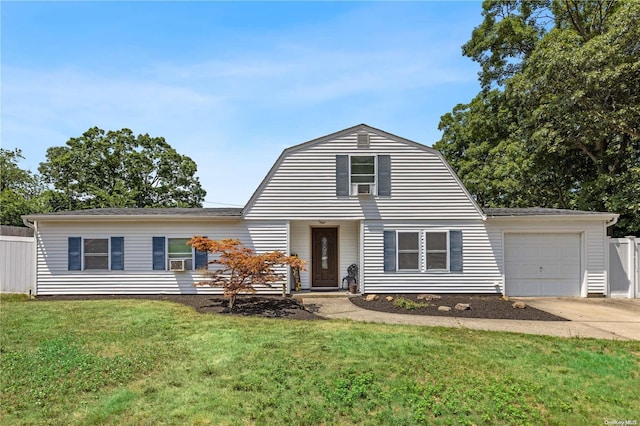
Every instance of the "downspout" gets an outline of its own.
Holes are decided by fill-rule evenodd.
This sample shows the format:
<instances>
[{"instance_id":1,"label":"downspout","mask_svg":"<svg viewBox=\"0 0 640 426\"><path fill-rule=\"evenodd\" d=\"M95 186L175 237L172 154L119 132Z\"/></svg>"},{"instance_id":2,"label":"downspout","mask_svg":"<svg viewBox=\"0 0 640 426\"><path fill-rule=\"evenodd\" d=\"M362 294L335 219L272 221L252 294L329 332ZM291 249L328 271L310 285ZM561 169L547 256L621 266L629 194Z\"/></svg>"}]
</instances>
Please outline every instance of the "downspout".
<instances>
[{"instance_id":1,"label":"downspout","mask_svg":"<svg viewBox=\"0 0 640 426\"><path fill-rule=\"evenodd\" d=\"M365 295L365 284L364 277L365 273L364 264L365 261L364 256L364 228L365 228L363 220L360 220L359 245L359 278L358 276L359 282L359 291L361 295Z\"/></svg>"},{"instance_id":2,"label":"downspout","mask_svg":"<svg viewBox=\"0 0 640 426\"><path fill-rule=\"evenodd\" d=\"M29 293L29 297L37 296L37 276L38 278L37 269L38 264L37 259L37 226L35 222L29 221L26 217L22 217L23 224L29 228L34 229L33 254L33 261L34 265L31 271L32 283L33 289Z\"/></svg>"}]
</instances>

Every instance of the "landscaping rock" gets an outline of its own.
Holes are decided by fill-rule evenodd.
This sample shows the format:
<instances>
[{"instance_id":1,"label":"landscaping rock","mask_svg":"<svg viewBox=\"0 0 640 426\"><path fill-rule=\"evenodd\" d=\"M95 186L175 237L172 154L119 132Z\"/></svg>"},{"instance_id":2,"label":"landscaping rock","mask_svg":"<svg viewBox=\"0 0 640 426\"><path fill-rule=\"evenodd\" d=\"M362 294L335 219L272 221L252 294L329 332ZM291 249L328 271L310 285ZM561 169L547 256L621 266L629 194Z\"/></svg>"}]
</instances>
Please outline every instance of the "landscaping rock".
<instances>
[{"instance_id":1,"label":"landscaping rock","mask_svg":"<svg viewBox=\"0 0 640 426\"><path fill-rule=\"evenodd\" d=\"M395 299L391 296L388 296L384 298L388 301L391 301Z\"/></svg>"},{"instance_id":2,"label":"landscaping rock","mask_svg":"<svg viewBox=\"0 0 640 426\"><path fill-rule=\"evenodd\" d=\"M441 299L441 296L437 295L427 294L419 294L416 298L419 300L424 300L429 301Z\"/></svg>"},{"instance_id":3,"label":"landscaping rock","mask_svg":"<svg viewBox=\"0 0 640 426\"><path fill-rule=\"evenodd\" d=\"M459 303L455 305L454 309L461 311L467 310L471 309L471 308L470 304L463 303Z\"/></svg>"},{"instance_id":4,"label":"landscaping rock","mask_svg":"<svg viewBox=\"0 0 640 426\"><path fill-rule=\"evenodd\" d=\"M514 303L513 302L512 307L515 308L520 309L524 309L526 308L526 304L523 302L519 301Z\"/></svg>"},{"instance_id":5,"label":"landscaping rock","mask_svg":"<svg viewBox=\"0 0 640 426\"><path fill-rule=\"evenodd\" d=\"M439 306L438 309L438 311L448 312L451 311L451 307L447 306Z\"/></svg>"},{"instance_id":6,"label":"landscaping rock","mask_svg":"<svg viewBox=\"0 0 640 426\"><path fill-rule=\"evenodd\" d=\"M373 301L378 300L379 296L374 294L370 294L365 297L365 301Z\"/></svg>"}]
</instances>

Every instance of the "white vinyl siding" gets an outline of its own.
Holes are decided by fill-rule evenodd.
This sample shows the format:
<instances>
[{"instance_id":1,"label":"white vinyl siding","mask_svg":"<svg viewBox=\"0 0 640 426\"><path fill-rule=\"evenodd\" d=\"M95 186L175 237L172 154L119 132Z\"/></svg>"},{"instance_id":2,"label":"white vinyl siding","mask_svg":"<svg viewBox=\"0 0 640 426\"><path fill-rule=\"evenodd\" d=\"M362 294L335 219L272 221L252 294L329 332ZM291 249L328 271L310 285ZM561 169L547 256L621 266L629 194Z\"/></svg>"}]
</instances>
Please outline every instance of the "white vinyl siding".
<instances>
[{"instance_id":1,"label":"white vinyl siding","mask_svg":"<svg viewBox=\"0 0 640 426\"><path fill-rule=\"evenodd\" d=\"M218 287L192 287L203 278L199 271L190 271L177 273L169 271L153 271L152 266L152 238L159 235L168 238L185 238L185 236L206 235L211 239L238 238L247 246L259 252L279 250L287 253L287 221L209 221L196 218L177 221L149 221L141 217L140 221L116 222L38 222L36 238L38 242L37 253L37 295L60 294L222 294L222 289ZM75 236L97 238L108 238L113 235L123 235L126 270L122 271L68 271L68 236ZM272 287L258 287L261 293L280 294L282 290L281 283L277 283ZM278 272L287 273L287 268L279 268Z\"/></svg>"},{"instance_id":2,"label":"white vinyl siding","mask_svg":"<svg viewBox=\"0 0 640 426\"><path fill-rule=\"evenodd\" d=\"M243 217L251 219L318 219L331 220L347 219L362 220L449 219L478 219L482 217L469 197L437 152L413 144L391 139L374 133L370 133L370 147L365 154L370 156L391 155L391 197L336 197L336 155L362 155L357 146L357 130L350 134L300 147L287 153L274 168L258 191L253 203L248 204Z\"/></svg>"},{"instance_id":3,"label":"white vinyl siding","mask_svg":"<svg viewBox=\"0 0 640 426\"><path fill-rule=\"evenodd\" d=\"M580 234L580 256L581 260L580 279L580 296L585 297L590 293L595 294L606 294L606 262L605 257L607 241L606 230L601 220L553 218L488 218L487 227L493 245L498 248L495 252L496 259L503 277L504 286L504 269L505 256L503 247L505 235L516 233L547 234Z\"/></svg>"},{"instance_id":4,"label":"white vinyl siding","mask_svg":"<svg viewBox=\"0 0 640 426\"><path fill-rule=\"evenodd\" d=\"M455 221L439 220L423 221L410 220L385 222L379 221L363 221L364 256L364 292L369 293L494 293L498 292L501 281L501 273L494 256L495 248L492 243L482 220L468 221ZM384 271L384 253L383 232L391 229L400 232L414 232L419 229L428 232L448 232L461 229L463 237L463 258L464 272L438 273L440 271ZM426 250L425 244L423 241L421 250Z\"/></svg>"}]
</instances>

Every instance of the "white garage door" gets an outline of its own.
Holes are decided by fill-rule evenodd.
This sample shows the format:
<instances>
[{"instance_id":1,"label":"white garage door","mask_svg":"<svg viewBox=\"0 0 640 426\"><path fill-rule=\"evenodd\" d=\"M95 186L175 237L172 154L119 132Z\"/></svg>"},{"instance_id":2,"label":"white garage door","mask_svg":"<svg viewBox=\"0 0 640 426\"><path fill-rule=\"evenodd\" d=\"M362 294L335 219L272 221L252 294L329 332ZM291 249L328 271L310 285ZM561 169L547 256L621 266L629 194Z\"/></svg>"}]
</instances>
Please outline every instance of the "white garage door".
<instances>
[{"instance_id":1,"label":"white garage door","mask_svg":"<svg viewBox=\"0 0 640 426\"><path fill-rule=\"evenodd\" d=\"M505 234L504 239L506 294L510 296L580 296L580 234Z\"/></svg>"}]
</instances>

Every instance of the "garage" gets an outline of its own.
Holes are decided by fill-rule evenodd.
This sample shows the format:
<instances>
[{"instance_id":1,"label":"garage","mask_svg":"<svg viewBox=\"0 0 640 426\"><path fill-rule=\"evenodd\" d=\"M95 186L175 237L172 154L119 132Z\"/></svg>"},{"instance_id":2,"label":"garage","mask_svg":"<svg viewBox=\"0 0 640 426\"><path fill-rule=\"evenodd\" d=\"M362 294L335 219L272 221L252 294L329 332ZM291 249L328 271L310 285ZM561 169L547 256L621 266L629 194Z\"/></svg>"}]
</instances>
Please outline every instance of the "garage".
<instances>
[{"instance_id":1,"label":"garage","mask_svg":"<svg viewBox=\"0 0 640 426\"><path fill-rule=\"evenodd\" d=\"M527 234L509 233L504 235L504 243L506 294L510 296L581 296L581 238L579 233L549 233Z\"/></svg>"}]
</instances>

